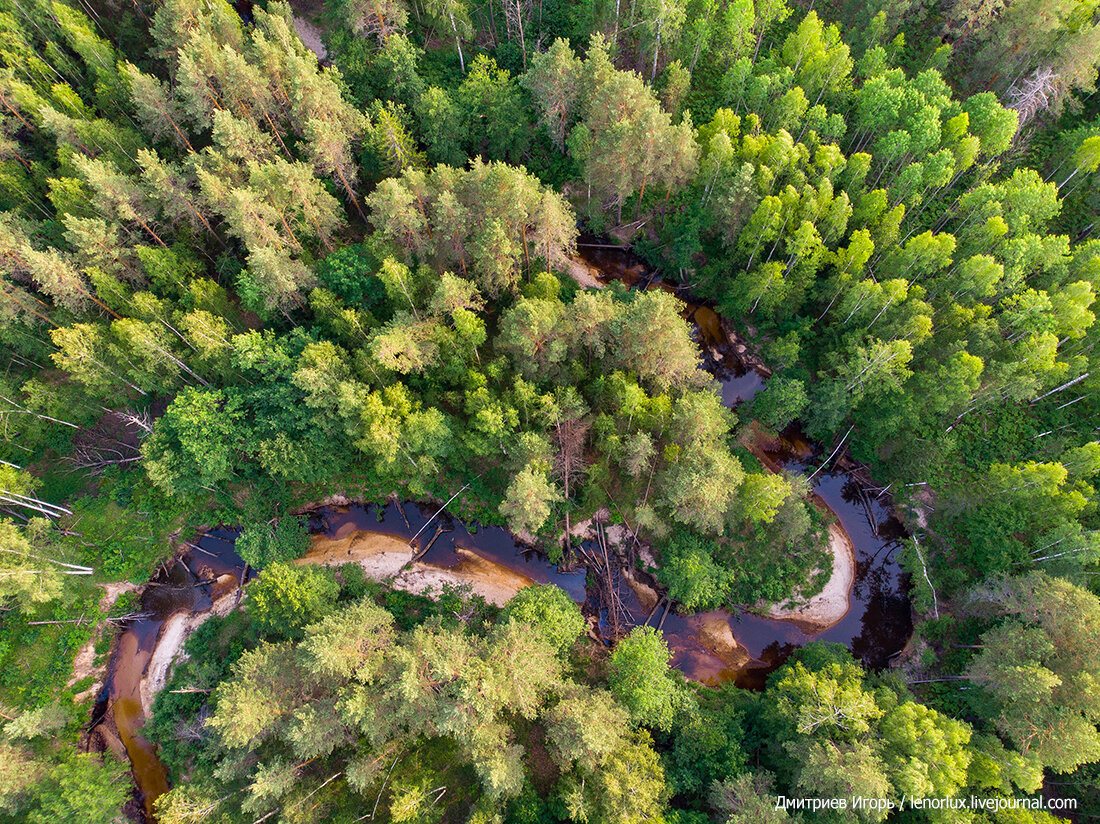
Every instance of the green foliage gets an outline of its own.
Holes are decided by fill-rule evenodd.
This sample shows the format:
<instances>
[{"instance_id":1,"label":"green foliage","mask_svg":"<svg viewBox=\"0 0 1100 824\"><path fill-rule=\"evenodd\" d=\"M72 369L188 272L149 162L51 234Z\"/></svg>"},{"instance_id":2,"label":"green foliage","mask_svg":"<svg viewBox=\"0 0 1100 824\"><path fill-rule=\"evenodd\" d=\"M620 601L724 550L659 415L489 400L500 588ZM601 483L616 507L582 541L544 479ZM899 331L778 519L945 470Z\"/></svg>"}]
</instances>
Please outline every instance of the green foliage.
<instances>
[{"instance_id":1,"label":"green foliage","mask_svg":"<svg viewBox=\"0 0 1100 824\"><path fill-rule=\"evenodd\" d=\"M253 524L244 528L235 543L235 550L247 564L256 569L264 569L275 563L286 563L304 555L309 545L309 534L300 519L290 516L285 516L277 521L274 526L270 524Z\"/></svg>"},{"instance_id":2,"label":"green foliage","mask_svg":"<svg viewBox=\"0 0 1100 824\"><path fill-rule=\"evenodd\" d=\"M384 289L376 274L380 264L365 244L356 244L342 247L318 262L317 274L322 283L350 304L363 307L377 317L384 318L387 314L388 306Z\"/></svg>"},{"instance_id":3,"label":"green foliage","mask_svg":"<svg viewBox=\"0 0 1100 824\"><path fill-rule=\"evenodd\" d=\"M439 270L461 271L465 277L471 268L481 291L493 296L514 290L522 275L529 275L536 259L554 268L563 267L576 238L575 221L567 204L558 194L546 190L529 174L501 163L484 163L477 159L467 171L440 165L428 174L411 168L398 177L383 181L367 200L376 241L388 243L400 251L408 264L417 260L431 263Z\"/></svg>"},{"instance_id":4,"label":"green foliage","mask_svg":"<svg viewBox=\"0 0 1100 824\"><path fill-rule=\"evenodd\" d=\"M174 1L90 16L74 5L28 0L0 12L0 338L7 362L0 392L0 479L7 513L0 527L0 693L8 719L0 745L0 818L22 821L112 821L125 786L114 764L72 754L71 661L84 643L106 652L97 582L146 579L180 534L201 523L243 524L238 550L263 571L240 612L200 629L149 727L179 782L160 805L160 821L349 820L377 799L379 820L699 821L704 814L735 822L798 820L767 801L772 794L917 796L1034 791L1044 769L1088 773L1097 745L1092 582L1100 562L1097 514L1097 253L1096 2L843 2L805 13L779 1L465 3L338 0L320 13L329 69L300 40L286 3L258 4L246 25L229 4ZM661 275L713 305L777 373L739 416L778 431L797 421L839 461L858 459L905 504L917 612L933 611L902 670L921 682L943 669L953 680L923 685L921 705L890 675L867 674L834 650L808 647L782 666L763 695L682 687L658 635L637 629L610 655L608 693L578 640L585 621L561 590L528 587L502 613L454 587L430 597L385 589L353 565L331 572L290 566L307 541L291 510L330 495L446 501L453 512L531 533L561 561L560 530L605 507L660 552L659 580L685 611L806 597L823 584L827 518L795 475L771 474L732 444L737 425L700 367L702 352L675 296L661 289L581 289L574 280L578 213L586 231L634 245ZM45 503L73 511L49 525L25 518ZM658 731L661 758L629 722ZM867 809L837 819L879 820Z\"/></svg>"},{"instance_id":5,"label":"green foliage","mask_svg":"<svg viewBox=\"0 0 1100 824\"><path fill-rule=\"evenodd\" d=\"M68 692L66 685L71 677L74 657L92 635L92 617L97 615L97 605L102 591L90 584L73 588L64 599L43 605L32 611L13 609L6 613L0 632L0 698L5 704L30 710L45 706ZM52 623L31 625L31 621Z\"/></svg>"},{"instance_id":6,"label":"green foliage","mask_svg":"<svg viewBox=\"0 0 1100 824\"><path fill-rule=\"evenodd\" d=\"M670 652L660 633L650 627L634 627L627 636L619 641L612 655L609 668L608 683L617 698L627 707L634 722L659 730L667 730L671 727L676 709L684 700L683 688L669 668Z\"/></svg>"},{"instance_id":7,"label":"green foliage","mask_svg":"<svg viewBox=\"0 0 1100 824\"><path fill-rule=\"evenodd\" d=\"M1100 742L1094 720L1100 695L1091 685L1099 663L1092 640L1100 623L1100 604L1095 595L1062 579L1035 572L1015 578L996 577L976 589L971 598L975 612L1003 617L1002 623L982 635L982 651L968 664L967 673L992 699L996 714L992 717L999 731L1020 749L1021 753L1058 772L1068 772L1100 756Z\"/></svg>"},{"instance_id":8,"label":"green foliage","mask_svg":"<svg viewBox=\"0 0 1100 824\"><path fill-rule=\"evenodd\" d=\"M160 759L166 766L172 778L178 780L192 765L211 762L217 757L210 734L194 721L202 715L210 691L229 676L232 666L246 649L257 644L256 632L248 611L231 612L226 618L212 617L199 626L187 639L184 649L189 657L174 668L171 679L156 696L152 716L143 729L143 735L157 746Z\"/></svg>"},{"instance_id":9,"label":"green foliage","mask_svg":"<svg viewBox=\"0 0 1100 824\"><path fill-rule=\"evenodd\" d=\"M65 568L62 562L51 557L47 521L37 518L29 522L27 530L21 529L15 524L6 520L0 520L0 597L27 606L52 600L58 597L64 585Z\"/></svg>"},{"instance_id":10,"label":"green foliage","mask_svg":"<svg viewBox=\"0 0 1100 824\"><path fill-rule=\"evenodd\" d=\"M144 443L145 468L153 482L169 495L194 495L205 489L226 481L233 475L235 446L239 441L238 424L242 417L239 407L219 391L206 391L190 388L175 398L165 415L160 418L155 433Z\"/></svg>"},{"instance_id":11,"label":"green foliage","mask_svg":"<svg viewBox=\"0 0 1100 824\"><path fill-rule=\"evenodd\" d=\"M515 532L532 534L539 531L550 515L551 505L560 500L561 496L547 479L545 471L532 464L528 464L510 483L500 507L501 514L507 519L510 528Z\"/></svg>"},{"instance_id":12,"label":"green foliage","mask_svg":"<svg viewBox=\"0 0 1100 824\"><path fill-rule=\"evenodd\" d=\"M768 383L764 390L754 397L751 404L750 413L753 418L760 421L773 430L781 431L793 421L801 417L810 402L802 381L777 377Z\"/></svg>"},{"instance_id":13,"label":"green foliage","mask_svg":"<svg viewBox=\"0 0 1100 824\"><path fill-rule=\"evenodd\" d=\"M522 588L508 603L501 614L501 621L514 620L532 624L546 640L561 652L567 652L585 631L587 624L578 607L564 590L552 585L536 585Z\"/></svg>"},{"instance_id":14,"label":"green foliage","mask_svg":"<svg viewBox=\"0 0 1100 824\"><path fill-rule=\"evenodd\" d=\"M658 573L661 581L668 589L669 597L679 602L683 611L689 613L717 608L726 601L732 576L730 572L719 567L712 558L716 547L713 542L683 530L676 530L661 550L663 562Z\"/></svg>"},{"instance_id":15,"label":"green foliage","mask_svg":"<svg viewBox=\"0 0 1100 824\"><path fill-rule=\"evenodd\" d=\"M715 690L697 690L695 702L687 703L677 716L669 736L672 744L662 757L671 790L676 795L694 799L704 799L713 783L740 772L745 765L743 712L738 706L736 691L728 686Z\"/></svg>"},{"instance_id":16,"label":"green foliage","mask_svg":"<svg viewBox=\"0 0 1100 824\"><path fill-rule=\"evenodd\" d=\"M257 582L250 588L248 603L249 612L259 630L276 638L299 632L302 626L325 616L334 609L339 588L332 576L323 570L308 566L294 566L280 561L266 567Z\"/></svg>"},{"instance_id":17,"label":"green foliage","mask_svg":"<svg viewBox=\"0 0 1100 824\"><path fill-rule=\"evenodd\" d=\"M102 756L82 753L72 755L52 768L41 783L36 786L24 809L23 820L31 824L46 824L59 821L70 821L76 824L98 824L123 820L119 810L128 794L128 784L125 780L125 769L122 763L110 755Z\"/></svg>"},{"instance_id":18,"label":"green foliage","mask_svg":"<svg viewBox=\"0 0 1100 824\"><path fill-rule=\"evenodd\" d=\"M305 629L303 641L260 645L240 653L233 651L241 635L228 622L200 636L187 677L196 679L225 667L218 654L236 658L230 677L222 679L213 696L214 712L207 725L216 735L200 744L202 756L190 763L207 777L178 787L158 804L168 815L178 815L221 785L244 779L244 800L232 800L222 792L212 809L259 811L274 802L291 808L302 794L318 791L325 778L295 774L291 759L319 759L347 774L338 786L352 798L379 798L388 820L472 811L519 796L526 780L526 747L537 748L565 780L560 803L582 805L601 821L642 820L658 811L666 793L659 763L648 740L630 733L626 712L605 692L597 692L565 677L555 644L543 639L533 625L510 617L479 637L431 624L400 633L389 613L367 600L334 612ZM167 734L170 724L190 723L176 699L158 700L156 728ZM260 764L239 764L236 755L244 745L264 754ZM432 776L458 782L443 802ZM196 715L206 697L187 698ZM640 773L645 781L630 791Z\"/></svg>"}]
</instances>

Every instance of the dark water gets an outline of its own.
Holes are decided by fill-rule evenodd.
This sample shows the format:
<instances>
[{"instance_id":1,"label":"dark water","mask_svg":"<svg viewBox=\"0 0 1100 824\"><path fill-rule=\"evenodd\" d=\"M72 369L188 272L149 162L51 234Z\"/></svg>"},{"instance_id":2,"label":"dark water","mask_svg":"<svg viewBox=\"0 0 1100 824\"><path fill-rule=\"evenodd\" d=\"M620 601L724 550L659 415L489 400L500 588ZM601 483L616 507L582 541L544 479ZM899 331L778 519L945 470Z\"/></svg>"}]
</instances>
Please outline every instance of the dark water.
<instances>
[{"instance_id":1,"label":"dark water","mask_svg":"<svg viewBox=\"0 0 1100 824\"><path fill-rule=\"evenodd\" d=\"M843 472L822 471L813 480L814 491L835 514L852 541L857 555L857 570L847 615L836 625L821 633L809 633L792 623L745 613L738 615L722 610L683 616L669 611L660 627L673 653L673 664L694 680L713 683L732 680L747 686L760 686L763 676L781 664L793 650L815 639L842 643L869 667L882 668L904 647L911 633L910 610L903 574L894 557L904 533L886 504L860 495L858 486ZM437 508L407 503L403 508L408 527L396 503L383 506L328 507L312 514L310 531L333 539L359 530L408 538L419 531L421 545L427 544L440 523L446 528L421 560L439 568L459 568L465 561L455 548L471 549L487 560L539 582L559 585L580 605L589 600L584 571L561 572L552 563L518 543L508 531L495 526L470 531L467 526L444 513L422 530ZM729 622L733 635L755 660L737 670L705 648L697 636L704 624L718 620ZM768 456L785 467L808 474L817 468L824 456L794 430ZM618 589L635 624L642 624L650 616L624 582ZM663 614L663 606L649 621L655 627Z\"/></svg>"},{"instance_id":2,"label":"dark water","mask_svg":"<svg viewBox=\"0 0 1100 824\"><path fill-rule=\"evenodd\" d=\"M846 473L828 467L813 477L813 492L833 511L854 545L858 565L847 614L838 624L821 633L808 633L793 623L721 610L684 616L660 609L651 617L623 581L616 582L634 623L659 624L673 654L672 663L690 678L707 683L731 681L754 689L797 648L815 639L842 643L869 667L882 668L905 646L912 630L906 583L895 556L904 533L887 502L867 495ZM162 628L171 615L180 611L203 612L211 607L218 576L240 576L242 562L233 550L234 530L218 529L207 533L178 561L160 571L142 597L142 609L151 616L131 622L120 637L96 723L110 712L127 749L149 822L152 800L167 789L166 775L153 747L137 733L143 721L138 687ZM584 570L564 572L516 542L507 530L497 527L473 529L443 513L421 531L437 507L389 504L320 509L310 517L310 531L332 537L359 530L409 538L419 532L420 546L428 544L442 523L444 529L420 561L439 568L454 569L467 562L456 550L471 549L487 560L538 582L558 585L580 604L588 600ZM703 363L719 383L724 403L733 408L748 400L765 386L765 375L743 364L714 310L655 280L639 260L618 249L581 247L582 256L604 281L620 280L633 288L662 288L684 299L684 316L693 323L703 352ZM824 459L823 451L793 427L768 450L769 459L795 472L813 473ZM705 648L698 636L704 624L726 621L736 639L754 659L744 667L734 667Z\"/></svg>"},{"instance_id":3,"label":"dark water","mask_svg":"<svg viewBox=\"0 0 1100 824\"><path fill-rule=\"evenodd\" d=\"M469 549L492 562L539 583L552 583L562 588L576 601L583 602L585 597L585 571L563 572L543 557L520 544L508 530L500 527L482 527L473 529L444 512L435 517L438 507L407 502L401 507L394 503L383 506L354 505L346 507L328 507L315 511L309 518L310 533L338 539L352 531L366 531L407 538L417 534L419 546L427 546L441 525L444 530L419 560L423 563L443 569L455 569L468 562L456 550Z\"/></svg>"},{"instance_id":4,"label":"dark water","mask_svg":"<svg viewBox=\"0 0 1100 824\"><path fill-rule=\"evenodd\" d=\"M815 640L843 643L866 665L882 669L906 644L912 632L911 613L904 574L895 558L905 532L886 501L861 493L859 486L846 472L827 468L813 476L813 492L834 513L855 547L857 566L848 613L839 623L822 633L808 633L795 624L744 613L737 616L721 611L690 616L667 615L662 630L674 653L674 663L688 675L702 681L734 680L746 686L761 686L763 675L779 666L793 650ZM632 288L661 288L674 293L684 301L684 317L695 325L696 337L703 351L703 365L718 381L724 404L734 409L751 398L767 384L764 374L745 365L714 312L687 293L656 280L643 262L627 251L600 245L581 245L578 254L607 283L619 280ZM756 659L740 671L733 671L703 649L696 636L703 622L728 619L735 638ZM785 468L808 475L816 471L826 456L818 445L808 441L795 425L779 439L767 456ZM630 613L640 622L646 616L635 600Z\"/></svg>"},{"instance_id":5,"label":"dark water","mask_svg":"<svg viewBox=\"0 0 1100 824\"><path fill-rule=\"evenodd\" d=\"M95 725L113 723L129 757L146 821L153 822L152 802L168 789L166 770L156 754L156 748L139 734L145 721L140 694L140 685L163 627L170 617L180 612L201 613L209 610L216 598L228 591L235 590L244 564L234 551L234 541L238 530L215 529L201 536L188 551L159 570L142 593L140 611L147 616L130 621L119 636L97 711Z\"/></svg>"}]
</instances>

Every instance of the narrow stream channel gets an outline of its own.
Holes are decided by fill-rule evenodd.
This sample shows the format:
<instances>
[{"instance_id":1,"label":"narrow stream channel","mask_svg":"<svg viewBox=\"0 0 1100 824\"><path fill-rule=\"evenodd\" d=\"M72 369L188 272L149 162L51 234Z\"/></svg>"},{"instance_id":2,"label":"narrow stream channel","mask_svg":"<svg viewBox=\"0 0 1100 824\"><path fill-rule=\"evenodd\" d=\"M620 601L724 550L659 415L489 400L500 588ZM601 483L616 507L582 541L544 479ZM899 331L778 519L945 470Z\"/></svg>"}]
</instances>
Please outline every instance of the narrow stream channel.
<instances>
[{"instance_id":1,"label":"narrow stream channel","mask_svg":"<svg viewBox=\"0 0 1100 824\"><path fill-rule=\"evenodd\" d=\"M857 567L846 616L825 632L809 633L796 624L745 613L735 616L721 610L689 616L669 615L661 629L674 653L673 663L691 678L710 683L732 680L745 687L761 688L766 675L780 665L793 650L814 640L843 643L867 666L881 670L904 648L912 632L911 612L904 575L896 556L906 532L891 510L890 501L868 496L847 472L831 467L816 473L812 484L814 493L836 516L855 548ZM578 256L591 275L603 283L622 282L634 289L659 288L677 295L684 303L683 316L695 325L697 339L704 353L704 366L718 381L724 405L735 409L763 389L770 373L761 365L750 366L743 347L731 341L719 316L709 307L696 301L689 295L655 279L645 263L629 252L588 236L579 245ZM820 446L808 440L795 423L765 450L772 462L792 471L810 475L826 458ZM702 648L697 639L702 625L718 620L729 620L733 635L755 660L735 671ZM644 620L646 614L635 600L630 611L635 620Z\"/></svg>"},{"instance_id":2,"label":"narrow stream channel","mask_svg":"<svg viewBox=\"0 0 1100 824\"><path fill-rule=\"evenodd\" d=\"M794 649L817 639L845 644L867 667L882 668L905 646L913 628L904 575L895 557L905 533L886 502L865 494L847 472L827 467L813 478L813 491L834 514L854 545L858 565L845 618L824 632L810 633L791 622L721 610L684 616L669 611L661 627L673 654L672 664L696 681L713 684L731 681L745 687L761 689L767 674L779 666ZM142 596L142 611L149 614L128 624L118 641L94 724L116 729L130 759L148 823L152 821L152 801L167 789L165 769L139 731L145 720L140 687L157 643L173 615L203 613L240 577L242 562L233 550L234 530L218 529L206 533L184 554L156 575ZM426 574L435 571L515 588L531 581L558 585L590 611L599 609L590 600L584 569L563 572L518 542L507 530L495 526L472 529L444 513L419 536L420 546L427 545L441 524L444 529L417 563ZM392 545L403 548L435 512L436 507L392 503L386 506L324 507L309 515L309 528L315 536L312 553L322 556L347 537L387 535ZM720 384L724 403L732 408L752 398L766 383L767 369L747 366L743 348L730 341L719 318L710 307L685 300L684 316L695 325L707 368ZM634 288L661 288L675 293L667 284L653 283L644 265L625 251L592 246L581 249L583 263L603 282L619 280ZM792 427L766 449L769 460L785 468L809 474L821 464L824 451ZM740 667L709 650L700 635L716 625L728 624L734 637L753 659ZM650 616L629 586L617 580L631 623L642 624Z\"/></svg>"},{"instance_id":3,"label":"narrow stream channel","mask_svg":"<svg viewBox=\"0 0 1100 824\"><path fill-rule=\"evenodd\" d=\"M207 613L219 598L236 592L244 567L243 562L233 549L237 530L221 528L208 531L184 552L161 567L141 593L141 618L130 621L118 637L108 670L107 679L94 711L90 735L100 737L108 747L116 735L130 761L145 820L153 823L152 802L169 788L166 769L157 756L155 747L139 733L147 718L142 696L142 685L152 663L154 653L170 621Z\"/></svg>"}]
</instances>

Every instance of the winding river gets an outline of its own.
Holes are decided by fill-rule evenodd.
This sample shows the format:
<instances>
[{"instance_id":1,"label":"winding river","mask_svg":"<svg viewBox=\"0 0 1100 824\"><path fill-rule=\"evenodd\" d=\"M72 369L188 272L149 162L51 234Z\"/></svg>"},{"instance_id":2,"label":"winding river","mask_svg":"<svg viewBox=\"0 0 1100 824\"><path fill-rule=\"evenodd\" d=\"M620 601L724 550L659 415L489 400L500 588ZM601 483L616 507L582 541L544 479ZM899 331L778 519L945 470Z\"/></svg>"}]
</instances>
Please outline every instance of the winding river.
<instances>
[{"instance_id":1,"label":"winding river","mask_svg":"<svg viewBox=\"0 0 1100 824\"><path fill-rule=\"evenodd\" d=\"M685 616L650 608L617 571L614 583L631 624L659 623L673 654L673 664L693 680L711 684L732 681L744 687L761 688L765 677L796 648L816 639L842 643L869 667L882 668L905 647L912 629L906 585L895 555L904 534L887 501L868 493L847 471L827 466L813 477L813 492L833 512L855 549L856 569L847 613L837 624L816 633L794 622L721 610ZM140 731L151 705L149 680L163 679L173 656L156 654L162 645L174 648L203 617L235 607L237 584L243 574L242 562L233 550L234 530L222 528L208 531L157 573L142 593L142 618L132 621L117 639L105 686L93 716L92 735L99 734L103 746L122 747L131 761L146 820L152 822L152 801L168 787L165 769ZM335 563L368 554L414 574L425 584L454 579L490 593L516 589L531 581L559 585L590 614L600 615L600 604L583 568L563 571L518 542L507 530L495 526L473 529L443 513L433 520L437 507L391 503L385 506L325 506L308 517L314 545L304 562ZM748 367L744 351L711 309L687 299L683 315L694 323L707 368L720 383L724 402L733 408L749 399L766 384L767 369ZM646 267L623 251L598 245L582 246L578 264L598 281L620 280L635 288L674 289L651 282ZM809 475L822 463L823 451L793 428L763 447L770 463ZM740 649L736 661L713 639L732 635ZM419 532L418 551L409 548L409 539Z\"/></svg>"}]
</instances>

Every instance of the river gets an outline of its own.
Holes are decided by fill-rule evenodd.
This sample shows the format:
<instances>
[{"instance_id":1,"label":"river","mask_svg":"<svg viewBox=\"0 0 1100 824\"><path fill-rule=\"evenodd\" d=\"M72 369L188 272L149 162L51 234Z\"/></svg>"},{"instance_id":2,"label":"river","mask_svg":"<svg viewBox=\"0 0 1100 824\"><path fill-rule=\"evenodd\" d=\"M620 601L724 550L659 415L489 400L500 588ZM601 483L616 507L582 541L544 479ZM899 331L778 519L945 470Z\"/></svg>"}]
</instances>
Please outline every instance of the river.
<instances>
[{"instance_id":1,"label":"river","mask_svg":"<svg viewBox=\"0 0 1100 824\"><path fill-rule=\"evenodd\" d=\"M765 678L795 649L815 639L841 643L870 668L882 669L906 644L913 628L904 577L895 557L904 533L888 502L869 494L845 471L827 466L813 477L813 492L835 515L854 546L857 567L846 616L823 632L810 632L793 622L722 610L685 616L647 609L617 571L613 587L621 595L630 624L659 623L672 652L672 663L690 678L710 685L730 681L749 688L762 688ZM141 684L156 646L175 616L205 614L241 573L241 561L232 550L233 530L219 529L208 532L155 576L141 598L144 617L131 622L119 637L93 724L116 729L131 761L147 821L152 821L151 802L168 787L165 771L152 746L139 735L142 722ZM491 584L494 577L507 580L513 588L527 581L559 585L591 614L601 608L582 568L562 571L517 541L507 530L495 526L473 529L443 513L420 536L422 546L437 538L416 562L421 572ZM748 356L743 345L731 339L714 310L682 294L685 317L694 324L706 367L719 383L724 403L734 409L765 386L768 370ZM392 503L386 506L325 507L312 512L309 522L318 556L349 535L384 535L406 542L434 516L437 507ZM673 288L652 280L644 264L626 252L600 245L582 246L581 262L601 282L619 280L634 288ZM808 474L820 466L824 450L807 440L795 425L764 448L771 463ZM725 624L751 660L732 661L706 640Z\"/></svg>"},{"instance_id":2,"label":"river","mask_svg":"<svg viewBox=\"0 0 1100 824\"><path fill-rule=\"evenodd\" d=\"M161 664L154 661L154 654L164 644L166 635L172 630L182 635L188 628L180 622L201 620L215 605L232 599L244 570L243 562L233 549L237 530L222 528L207 531L193 544L161 566L142 591L140 618L129 621L116 640L104 687L93 711L89 740L98 742L97 747L123 749L130 762L145 819L152 823L152 801L169 788L166 770L156 754L156 748L140 734L152 698L142 690L153 668Z\"/></svg>"}]
</instances>

